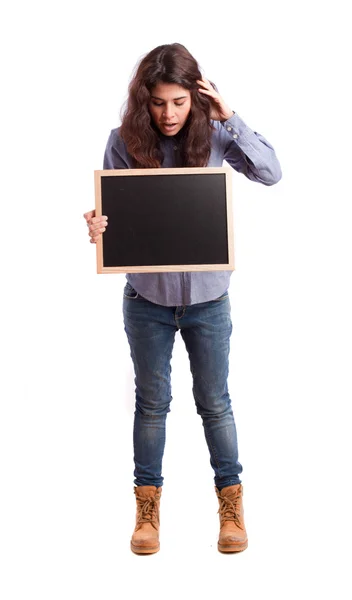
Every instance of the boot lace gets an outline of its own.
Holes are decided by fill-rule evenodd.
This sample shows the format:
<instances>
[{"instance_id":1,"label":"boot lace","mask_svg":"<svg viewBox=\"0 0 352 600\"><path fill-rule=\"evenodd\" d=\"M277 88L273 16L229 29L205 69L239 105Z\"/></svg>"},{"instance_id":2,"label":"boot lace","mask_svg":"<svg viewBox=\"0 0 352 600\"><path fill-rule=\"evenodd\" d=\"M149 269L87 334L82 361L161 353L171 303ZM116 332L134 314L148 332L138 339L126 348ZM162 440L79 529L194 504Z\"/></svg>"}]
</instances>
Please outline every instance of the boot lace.
<instances>
[{"instance_id":1,"label":"boot lace","mask_svg":"<svg viewBox=\"0 0 352 600\"><path fill-rule=\"evenodd\" d=\"M243 529L240 518L240 495L228 497L226 496L223 497L218 494L219 501L220 501L218 513L220 515L221 527L225 521L234 521L239 528Z\"/></svg>"},{"instance_id":2,"label":"boot lace","mask_svg":"<svg viewBox=\"0 0 352 600\"><path fill-rule=\"evenodd\" d=\"M157 529L158 516L158 512L157 501L159 498L157 495L156 497L146 498L141 499L137 497L138 516L137 520L136 529L139 529L143 523L150 523L154 529Z\"/></svg>"}]
</instances>

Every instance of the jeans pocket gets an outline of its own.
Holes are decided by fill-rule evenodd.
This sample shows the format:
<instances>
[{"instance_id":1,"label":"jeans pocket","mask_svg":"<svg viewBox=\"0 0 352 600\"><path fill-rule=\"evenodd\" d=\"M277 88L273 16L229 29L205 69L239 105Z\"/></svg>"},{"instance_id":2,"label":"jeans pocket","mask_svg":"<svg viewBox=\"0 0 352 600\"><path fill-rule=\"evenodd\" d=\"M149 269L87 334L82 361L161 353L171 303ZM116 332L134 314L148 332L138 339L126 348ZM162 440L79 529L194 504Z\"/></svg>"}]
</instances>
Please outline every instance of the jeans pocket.
<instances>
[{"instance_id":1,"label":"jeans pocket","mask_svg":"<svg viewBox=\"0 0 352 600\"><path fill-rule=\"evenodd\" d=\"M135 300L139 298L140 297L138 293L131 285L128 281L125 286L124 291L123 293L125 298L132 300Z\"/></svg>"},{"instance_id":2,"label":"jeans pocket","mask_svg":"<svg viewBox=\"0 0 352 600\"><path fill-rule=\"evenodd\" d=\"M222 295L214 300L216 302L220 302L227 299L228 297L229 299L229 294L227 289Z\"/></svg>"}]
</instances>

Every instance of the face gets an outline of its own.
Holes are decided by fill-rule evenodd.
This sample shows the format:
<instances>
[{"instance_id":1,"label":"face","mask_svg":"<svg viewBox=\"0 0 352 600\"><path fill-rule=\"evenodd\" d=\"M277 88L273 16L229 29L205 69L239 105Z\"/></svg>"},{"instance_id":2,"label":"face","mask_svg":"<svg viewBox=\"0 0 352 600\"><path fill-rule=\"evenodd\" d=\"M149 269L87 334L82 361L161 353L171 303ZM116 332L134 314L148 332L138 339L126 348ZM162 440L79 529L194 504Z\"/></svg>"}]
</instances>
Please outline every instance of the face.
<instances>
[{"instance_id":1,"label":"face","mask_svg":"<svg viewBox=\"0 0 352 600\"><path fill-rule=\"evenodd\" d=\"M151 97L148 106L152 119L155 124L164 135L169 136L174 136L180 131L186 122L191 108L191 98L190 91L176 84L159 82L151 91Z\"/></svg>"}]
</instances>

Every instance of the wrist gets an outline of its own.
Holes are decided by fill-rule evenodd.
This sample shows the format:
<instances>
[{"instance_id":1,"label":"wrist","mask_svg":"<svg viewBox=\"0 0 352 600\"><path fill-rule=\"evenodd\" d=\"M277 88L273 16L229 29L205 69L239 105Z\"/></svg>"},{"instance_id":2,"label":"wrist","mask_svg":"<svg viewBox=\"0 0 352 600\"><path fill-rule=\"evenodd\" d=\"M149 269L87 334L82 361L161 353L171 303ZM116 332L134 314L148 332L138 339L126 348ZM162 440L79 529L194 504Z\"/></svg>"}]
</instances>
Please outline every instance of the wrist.
<instances>
[{"instance_id":1,"label":"wrist","mask_svg":"<svg viewBox=\"0 0 352 600\"><path fill-rule=\"evenodd\" d=\"M225 118L221 120L222 123L225 122L231 118L235 113L234 111L231 111L231 113L228 113Z\"/></svg>"}]
</instances>

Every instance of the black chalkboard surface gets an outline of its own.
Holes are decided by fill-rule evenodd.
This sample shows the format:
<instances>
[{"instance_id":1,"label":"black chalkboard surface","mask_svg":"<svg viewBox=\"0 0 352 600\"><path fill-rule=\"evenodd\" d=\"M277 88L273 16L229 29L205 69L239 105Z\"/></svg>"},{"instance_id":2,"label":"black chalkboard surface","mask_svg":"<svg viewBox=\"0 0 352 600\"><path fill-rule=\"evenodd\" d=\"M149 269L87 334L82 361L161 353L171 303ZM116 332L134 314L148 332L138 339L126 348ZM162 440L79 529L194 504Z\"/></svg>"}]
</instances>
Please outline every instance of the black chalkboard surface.
<instances>
[{"instance_id":1,"label":"black chalkboard surface","mask_svg":"<svg viewBox=\"0 0 352 600\"><path fill-rule=\"evenodd\" d=\"M216 168L134 169L104 170L95 171L95 186L96 216L108 215L108 225L97 245L97 273L223 270L234 270L234 253L231 193L231 169L226 167Z\"/></svg>"}]
</instances>

